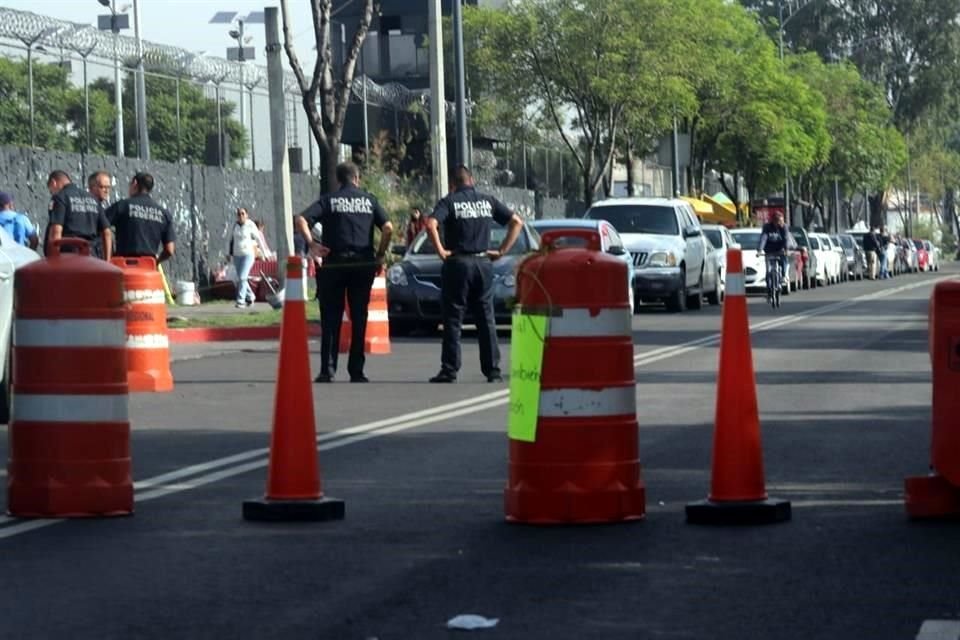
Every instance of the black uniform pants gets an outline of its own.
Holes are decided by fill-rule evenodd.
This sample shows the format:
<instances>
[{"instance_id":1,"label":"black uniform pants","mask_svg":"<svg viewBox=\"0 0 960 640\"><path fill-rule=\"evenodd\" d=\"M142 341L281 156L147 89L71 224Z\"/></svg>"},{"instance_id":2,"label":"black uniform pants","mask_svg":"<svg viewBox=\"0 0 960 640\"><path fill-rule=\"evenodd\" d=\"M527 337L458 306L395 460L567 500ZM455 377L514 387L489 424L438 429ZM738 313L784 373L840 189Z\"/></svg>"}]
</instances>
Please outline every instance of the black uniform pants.
<instances>
[{"instance_id":1,"label":"black uniform pants","mask_svg":"<svg viewBox=\"0 0 960 640\"><path fill-rule=\"evenodd\" d=\"M352 329L351 336L351 346L348 361L348 372L351 377L363 376L365 361L365 338L368 310L372 286L377 268L373 255L354 258L327 258L318 272L319 300L321 315L321 375L335 376L338 360L340 333L343 319L345 295L349 306Z\"/></svg>"},{"instance_id":2,"label":"black uniform pants","mask_svg":"<svg viewBox=\"0 0 960 640\"><path fill-rule=\"evenodd\" d=\"M477 326L480 351L481 372L486 376L499 375L500 354L496 335L493 296L493 264L487 256L453 255L444 261L441 272L442 319L443 324L442 371L455 375L461 367L461 333L465 312L469 309Z\"/></svg>"}]
</instances>

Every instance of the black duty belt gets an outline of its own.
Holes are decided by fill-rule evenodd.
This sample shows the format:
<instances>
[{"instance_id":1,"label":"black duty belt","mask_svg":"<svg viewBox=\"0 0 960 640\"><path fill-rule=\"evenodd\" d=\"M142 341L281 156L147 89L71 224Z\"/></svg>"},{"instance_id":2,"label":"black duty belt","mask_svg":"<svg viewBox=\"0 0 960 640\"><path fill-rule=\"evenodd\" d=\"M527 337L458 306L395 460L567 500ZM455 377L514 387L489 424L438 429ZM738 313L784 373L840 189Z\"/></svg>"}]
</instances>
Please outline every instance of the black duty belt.
<instances>
[{"instance_id":1,"label":"black duty belt","mask_svg":"<svg viewBox=\"0 0 960 640\"><path fill-rule=\"evenodd\" d=\"M476 258L487 257L487 252L480 252L476 253L470 252L453 252L452 256L459 257L469 257Z\"/></svg>"}]
</instances>

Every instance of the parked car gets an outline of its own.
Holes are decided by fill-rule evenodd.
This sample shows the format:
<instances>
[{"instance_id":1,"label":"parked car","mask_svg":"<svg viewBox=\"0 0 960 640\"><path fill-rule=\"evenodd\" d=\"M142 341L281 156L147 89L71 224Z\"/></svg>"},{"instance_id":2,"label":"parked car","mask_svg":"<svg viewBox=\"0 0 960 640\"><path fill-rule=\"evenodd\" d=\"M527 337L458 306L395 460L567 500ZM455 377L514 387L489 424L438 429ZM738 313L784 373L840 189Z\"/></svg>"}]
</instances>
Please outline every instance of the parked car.
<instances>
[{"instance_id":1,"label":"parked car","mask_svg":"<svg viewBox=\"0 0 960 640\"><path fill-rule=\"evenodd\" d=\"M442 318L441 309L440 289L442 260L436 255L435 249L425 231L421 231L408 249L395 245L393 252L403 256L402 260L391 266L387 272L387 299L391 332L400 335L420 329L430 331L435 330ZM494 282L493 286L495 319L498 324L511 324L512 303L515 296L515 267L520 256L539 248L539 236L526 223L517 241L506 256L494 262ZM490 247L495 248L500 245L506 232L504 227L495 226L491 231ZM468 308L464 322L471 325L474 321L472 315Z\"/></svg>"},{"instance_id":2,"label":"parked car","mask_svg":"<svg viewBox=\"0 0 960 640\"><path fill-rule=\"evenodd\" d=\"M762 229L758 228L742 228L731 231L731 235L743 250L744 278L747 290L755 292L766 292L766 260L764 256L757 255ZM798 290L802 285L802 261L800 252L792 252L788 254L787 268L783 281L783 293L787 295L792 291Z\"/></svg>"},{"instance_id":3,"label":"parked car","mask_svg":"<svg viewBox=\"0 0 960 640\"><path fill-rule=\"evenodd\" d=\"M835 284L840 283L843 269L844 258L842 254L842 247L835 246L829 235L824 233L819 233L821 243L828 256L828 265L830 268L832 283Z\"/></svg>"},{"instance_id":4,"label":"parked car","mask_svg":"<svg viewBox=\"0 0 960 640\"><path fill-rule=\"evenodd\" d=\"M846 233L838 235L838 238L844 251L847 277L851 280L862 280L866 271L866 257L861 245L856 240L853 235Z\"/></svg>"},{"instance_id":5,"label":"parked car","mask_svg":"<svg viewBox=\"0 0 960 640\"><path fill-rule=\"evenodd\" d=\"M631 254L625 249L623 242L615 228L608 222L604 220L566 219L549 219L533 221L529 224L539 235L545 231L575 229L585 229L597 231L601 239L601 250L622 260L627 265L627 273L626 284L631 310L635 310L634 290L633 283L635 270ZM579 246L583 244L583 239L571 237L570 239L564 239L565 246Z\"/></svg>"},{"instance_id":6,"label":"parked car","mask_svg":"<svg viewBox=\"0 0 960 640\"><path fill-rule=\"evenodd\" d=\"M924 240L923 242L927 250L928 256L928 270L933 271L939 271L940 267L940 251L938 247L931 242Z\"/></svg>"},{"instance_id":7,"label":"parked car","mask_svg":"<svg viewBox=\"0 0 960 640\"><path fill-rule=\"evenodd\" d=\"M898 275L907 271L907 259L897 241L891 237L887 244L885 251L888 272L892 275Z\"/></svg>"},{"instance_id":8,"label":"parked car","mask_svg":"<svg viewBox=\"0 0 960 640\"><path fill-rule=\"evenodd\" d=\"M793 235L796 241L802 255L802 285L804 289L813 288L818 285L817 274L820 268L817 262L816 256L810 245L809 237L809 233L801 227L790 227L790 231Z\"/></svg>"},{"instance_id":9,"label":"parked car","mask_svg":"<svg viewBox=\"0 0 960 640\"><path fill-rule=\"evenodd\" d=\"M715 271L707 268L707 241L702 232L699 221L689 203L679 199L651 198L612 198L594 204L585 214L586 219L608 220L618 232L625 246L632 255L636 272L634 279L635 299L641 302L663 302L669 311L680 312L687 308L698 309L702 306L702 298L705 293L719 295L719 285Z\"/></svg>"},{"instance_id":10,"label":"parked car","mask_svg":"<svg viewBox=\"0 0 960 640\"><path fill-rule=\"evenodd\" d=\"M845 282L850 279L846 261L846 251L840 239L839 235L828 235L829 238L834 249L837 253L840 267L840 282Z\"/></svg>"},{"instance_id":11,"label":"parked car","mask_svg":"<svg viewBox=\"0 0 960 640\"><path fill-rule=\"evenodd\" d=\"M13 320L14 276L16 270L41 258L36 252L18 243L14 239L6 230L0 228L0 357L3 364L0 382L0 423L8 423L11 401L9 379L11 368L11 344Z\"/></svg>"},{"instance_id":12,"label":"parked car","mask_svg":"<svg viewBox=\"0 0 960 640\"><path fill-rule=\"evenodd\" d=\"M829 247L829 245L825 245L821 234L812 232L809 236L810 248L816 259L817 267L816 276L815 276L818 286L828 286L833 283L833 277L834 269L832 251Z\"/></svg>"},{"instance_id":13,"label":"parked car","mask_svg":"<svg viewBox=\"0 0 960 640\"><path fill-rule=\"evenodd\" d=\"M720 294L721 300L725 295L726 273L726 263L727 251L731 248L737 246L735 241L730 231L727 227L720 225L703 225L702 229L705 236L716 254ZM716 303L708 295L708 301L716 305Z\"/></svg>"},{"instance_id":14,"label":"parked car","mask_svg":"<svg viewBox=\"0 0 960 640\"><path fill-rule=\"evenodd\" d=\"M917 255L917 266L919 272L923 272L928 271L929 261L929 254L923 241L915 239L910 241L914 245Z\"/></svg>"}]
</instances>

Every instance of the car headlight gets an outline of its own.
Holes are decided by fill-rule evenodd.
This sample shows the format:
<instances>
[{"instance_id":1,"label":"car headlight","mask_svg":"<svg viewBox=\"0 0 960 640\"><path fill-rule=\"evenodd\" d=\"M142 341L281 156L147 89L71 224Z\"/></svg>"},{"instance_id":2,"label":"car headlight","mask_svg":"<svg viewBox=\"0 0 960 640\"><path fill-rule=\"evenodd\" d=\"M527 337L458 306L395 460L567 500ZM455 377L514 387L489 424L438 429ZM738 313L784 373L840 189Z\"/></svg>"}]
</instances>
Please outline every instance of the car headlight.
<instances>
[{"instance_id":1,"label":"car headlight","mask_svg":"<svg viewBox=\"0 0 960 640\"><path fill-rule=\"evenodd\" d=\"M392 285L399 286L408 286L408 280L406 272L400 264L391 266L387 273L387 278Z\"/></svg>"},{"instance_id":2,"label":"car headlight","mask_svg":"<svg viewBox=\"0 0 960 640\"><path fill-rule=\"evenodd\" d=\"M654 267L673 267L677 265L677 257L671 252L653 252L650 256L647 262L647 266Z\"/></svg>"}]
</instances>

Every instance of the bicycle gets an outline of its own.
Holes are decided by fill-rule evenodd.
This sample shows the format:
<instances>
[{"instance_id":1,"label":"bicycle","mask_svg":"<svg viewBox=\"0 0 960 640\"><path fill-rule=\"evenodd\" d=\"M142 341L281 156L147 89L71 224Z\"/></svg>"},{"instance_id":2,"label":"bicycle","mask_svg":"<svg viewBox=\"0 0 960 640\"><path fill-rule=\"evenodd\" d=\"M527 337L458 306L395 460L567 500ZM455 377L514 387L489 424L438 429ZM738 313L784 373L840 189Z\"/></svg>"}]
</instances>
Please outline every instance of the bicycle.
<instances>
[{"instance_id":1,"label":"bicycle","mask_svg":"<svg viewBox=\"0 0 960 640\"><path fill-rule=\"evenodd\" d=\"M779 308L782 293L784 276L783 269L782 258L785 254L783 252L765 253L766 271L767 300L775 310Z\"/></svg>"}]
</instances>

